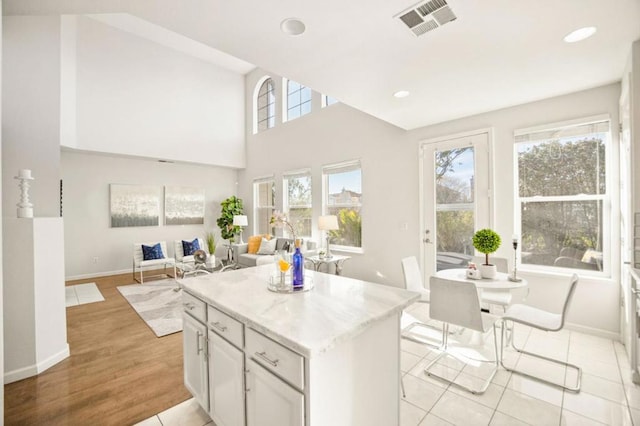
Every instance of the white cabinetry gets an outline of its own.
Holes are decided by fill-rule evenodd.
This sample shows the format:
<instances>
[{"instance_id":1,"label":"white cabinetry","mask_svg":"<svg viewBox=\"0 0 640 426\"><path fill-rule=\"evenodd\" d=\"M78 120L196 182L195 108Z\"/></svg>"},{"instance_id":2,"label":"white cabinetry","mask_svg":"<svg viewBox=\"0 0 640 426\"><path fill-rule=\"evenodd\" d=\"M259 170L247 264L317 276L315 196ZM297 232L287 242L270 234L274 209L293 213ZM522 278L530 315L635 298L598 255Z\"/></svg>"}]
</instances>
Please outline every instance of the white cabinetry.
<instances>
[{"instance_id":1,"label":"white cabinetry","mask_svg":"<svg viewBox=\"0 0 640 426\"><path fill-rule=\"evenodd\" d=\"M247 426L299 426L304 425L304 395L287 384L251 359L247 359L247 390L246 394L247 412Z\"/></svg>"},{"instance_id":2,"label":"white cabinetry","mask_svg":"<svg viewBox=\"0 0 640 426\"><path fill-rule=\"evenodd\" d=\"M207 306L207 312L209 333L208 338L209 360L209 384L210 406L209 413L211 417L218 426L245 426L244 355L242 351L244 340L244 325L226 314L211 306Z\"/></svg>"},{"instance_id":3,"label":"white cabinetry","mask_svg":"<svg viewBox=\"0 0 640 426\"><path fill-rule=\"evenodd\" d=\"M206 341L207 333L206 326L184 312L183 317L184 374L184 378L185 386L204 409L208 411L209 401L208 389L207 348Z\"/></svg>"}]
</instances>

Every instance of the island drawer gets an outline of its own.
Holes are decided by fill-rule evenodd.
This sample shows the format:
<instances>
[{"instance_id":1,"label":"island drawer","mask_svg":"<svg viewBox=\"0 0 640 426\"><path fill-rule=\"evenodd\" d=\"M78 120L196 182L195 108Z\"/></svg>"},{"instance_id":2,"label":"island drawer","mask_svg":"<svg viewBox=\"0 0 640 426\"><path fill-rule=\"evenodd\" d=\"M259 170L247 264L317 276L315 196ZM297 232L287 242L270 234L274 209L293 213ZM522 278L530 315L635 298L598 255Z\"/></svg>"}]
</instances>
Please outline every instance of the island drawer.
<instances>
[{"instance_id":1,"label":"island drawer","mask_svg":"<svg viewBox=\"0 0 640 426\"><path fill-rule=\"evenodd\" d=\"M246 356L256 361L300 390L304 390L304 358L298 354L254 330L247 328L246 335L246 347L245 352Z\"/></svg>"},{"instance_id":2,"label":"island drawer","mask_svg":"<svg viewBox=\"0 0 640 426\"><path fill-rule=\"evenodd\" d=\"M208 327L213 331L240 349L243 349L243 324L226 314L211 306L207 306L208 314Z\"/></svg>"},{"instance_id":3,"label":"island drawer","mask_svg":"<svg viewBox=\"0 0 640 426\"><path fill-rule=\"evenodd\" d=\"M184 291L183 292L182 298L183 308L185 312L187 312L196 319L203 323L206 323L207 306L204 301L201 300Z\"/></svg>"}]
</instances>

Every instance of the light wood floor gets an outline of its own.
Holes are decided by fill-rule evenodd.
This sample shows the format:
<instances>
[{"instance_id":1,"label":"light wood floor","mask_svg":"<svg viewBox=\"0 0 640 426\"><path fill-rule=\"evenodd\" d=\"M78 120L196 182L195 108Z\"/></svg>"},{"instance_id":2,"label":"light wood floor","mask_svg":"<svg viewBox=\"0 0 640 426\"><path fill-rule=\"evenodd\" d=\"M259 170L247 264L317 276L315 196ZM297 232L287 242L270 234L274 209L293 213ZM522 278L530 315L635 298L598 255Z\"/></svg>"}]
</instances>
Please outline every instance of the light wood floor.
<instances>
[{"instance_id":1,"label":"light wood floor","mask_svg":"<svg viewBox=\"0 0 640 426\"><path fill-rule=\"evenodd\" d=\"M159 338L149 328L117 290L116 286L134 283L131 274L85 280L69 281L67 285L95 281L106 301L67 308L67 338L70 348L71 356L38 376L5 385L5 425L129 425L145 419L192 397L183 384L182 332Z\"/></svg>"}]
</instances>

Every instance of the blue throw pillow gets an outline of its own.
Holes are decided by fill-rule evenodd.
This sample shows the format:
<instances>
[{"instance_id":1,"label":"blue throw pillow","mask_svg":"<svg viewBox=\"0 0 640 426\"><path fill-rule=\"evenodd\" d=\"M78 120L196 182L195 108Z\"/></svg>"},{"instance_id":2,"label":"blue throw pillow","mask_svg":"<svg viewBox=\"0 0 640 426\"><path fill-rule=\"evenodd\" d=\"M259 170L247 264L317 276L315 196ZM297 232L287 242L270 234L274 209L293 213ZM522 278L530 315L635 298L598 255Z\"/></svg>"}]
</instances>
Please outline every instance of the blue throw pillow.
<instances>
[{"instance_id":1,"label":"blue throw pillow","mask_svg":"<svg viewBox=\"0 0 640 426\"><path fill-rule=\"evenodd\" d=\"M152 246L142 245L143 256L143 260L148 260L163 259L164 257L160 243L158 243Z\"/></svg>"},{"instance_id":2,"label":"blue throw pillow","mask_svg":"<svg viewBox=\"0 0 640 426\"><path fill-rule=\"evenodd\" d=\"M194 252L200 249L199 242L197 238L192 241L191 242L183 240L182 239L183 254L184 256L188 256L193 255Z\"/></svg>"}]
</instances>

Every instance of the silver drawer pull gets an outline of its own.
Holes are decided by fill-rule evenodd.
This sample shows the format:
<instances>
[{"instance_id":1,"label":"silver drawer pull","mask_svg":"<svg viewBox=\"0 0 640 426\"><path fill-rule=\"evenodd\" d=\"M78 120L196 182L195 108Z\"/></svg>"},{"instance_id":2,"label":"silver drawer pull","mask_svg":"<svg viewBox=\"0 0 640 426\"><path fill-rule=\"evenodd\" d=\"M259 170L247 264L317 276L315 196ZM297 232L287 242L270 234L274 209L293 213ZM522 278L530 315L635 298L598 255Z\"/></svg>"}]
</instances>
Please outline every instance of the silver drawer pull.
<instances>
[{"instance_id":1,"label":"silver drawer pull","mask_svg":"<svg viewBox=\"0 0 640 426\"><path fill-rule=\"evenodd\" d=\"M188 309L191 310L195 309L195 305L193 303L187 302L182 304L184 305L183 306Z\"/></svg>"},{"instance_id":2,"label":"silver drawer pull","mask_svg":"<svg viewBox=\"0 0 640 426\"><path fill-rule=\"evenodd\" d=\"M271 365L275 367L277 367L280 359L272 360L266 356L266 352L262 351L264 352L255 352L256 357L257 356Z\"/></svg>"},{"instance_id":3,"label":"silver drawer pull","mask_svg":"<svg viewBox=\"0 0 640 426\"><path fill-rule=\"evenodd\" d=\"M219 321L214 322L216 323L210 323L211 326L218 330L222 332L226 332L227 328L226 326L222 325L221 324Z\"/></svg>"}]
</instances>

